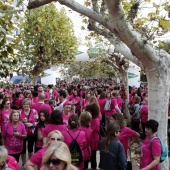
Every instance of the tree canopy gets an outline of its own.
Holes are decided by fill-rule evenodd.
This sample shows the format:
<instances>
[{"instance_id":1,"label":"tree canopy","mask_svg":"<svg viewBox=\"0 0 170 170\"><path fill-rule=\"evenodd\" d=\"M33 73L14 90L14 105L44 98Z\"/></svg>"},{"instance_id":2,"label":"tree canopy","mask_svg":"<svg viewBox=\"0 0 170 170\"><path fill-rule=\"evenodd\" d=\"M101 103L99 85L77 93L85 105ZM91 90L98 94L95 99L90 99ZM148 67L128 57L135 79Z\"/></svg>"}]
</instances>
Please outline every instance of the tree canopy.
<instances>
[{"instance_id":1,"label":"tree canopy","mask_svg":"<svg viewBox=\"0 0 170 170\"><path fill-rule=\"evenodd\" d=\"M18 11L19 13L18 9L14 8L17 7L12 5L12 1L6 1L0 0L0 39L0 66L1 64L0 76L5 77L9 74L11 67L14 63L15 61L15 57L13 56L14 48L14 41L16 36L15 35L15 29L17 29L18 24L17 23L19 16ZM18 3L17 5L19 5Z\"/></svg>"},{"instance_id":2,"label":"tree canopy","mask_svg":"<svg viewBox=\"0 0 170 170\"><path fill-rule=\"evenodd\" d=\"M45 70L53 66L65 63L68 63L74 60L77 50L77 46L78 42L74 34L73 26L71 20L68 18L64 9L61 9L59 12L53 3L30 11L26 11L25 15L25 19L22 24L21 27L20 40L19 45L15 48L18 49L17 56L17 66L18 70L22 70L22 73L26 73L28 75L32 75L33 77L37 76Z\"/></svg>"}]
</instances>

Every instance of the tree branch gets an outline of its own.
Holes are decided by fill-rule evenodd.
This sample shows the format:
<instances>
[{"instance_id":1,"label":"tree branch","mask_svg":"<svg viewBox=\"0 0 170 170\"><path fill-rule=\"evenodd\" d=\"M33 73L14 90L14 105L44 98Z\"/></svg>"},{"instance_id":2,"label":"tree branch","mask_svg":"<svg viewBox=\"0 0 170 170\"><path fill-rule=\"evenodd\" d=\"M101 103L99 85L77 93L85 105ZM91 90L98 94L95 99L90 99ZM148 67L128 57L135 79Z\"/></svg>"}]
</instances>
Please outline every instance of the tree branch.
<instances>
[{"instance_id":1,"label":"tree branch","mask_svg":"<svg viewBox=\"0 0 170 170\"><path fill-rule=\"evenodd\" d=\"M144 69L142 64L135 55L133 55L131 51L127 46L127 45L122 42L117 38L112 33L106 29L101 29L96 26L96 25L91 23L91 24L88 25L88 29L95 32L100 35L104 36L109 42L110 40L110 43L114 45L116 51L119 51L123 56L137 65L141 68Z\"/></svg>"},{"instance_id":2,"label":"tree branch","mask_svg":"<svg viewBox=\"0 0 170 170\"><path fill-rule=\"evenodd\" d=\"M114 23L112 23L107 19L103 18L103 17L92 10L78 3L74 0L57 0L60 4L64 5L79 13L88 17L93 20L94 20L107 28L112 27L113 27ZM28 7L28 9L32 9L37 8L45 4L52 2L52 0L41 0L43 1L38 0L34 0L34 1L29 2Z\"/></svg>"},{"instance_id":3,"label":"tree branch","mask_svg":"<svg viewBox=\"0 0 170 170\"><path fill-rule=\"evenodd\" d=\"M54 1L55 0L32 0L34 1L30 1L28 4L27 8L30 9L38 8L39 7L50 3Z\"/></svg>"}]
</instances>

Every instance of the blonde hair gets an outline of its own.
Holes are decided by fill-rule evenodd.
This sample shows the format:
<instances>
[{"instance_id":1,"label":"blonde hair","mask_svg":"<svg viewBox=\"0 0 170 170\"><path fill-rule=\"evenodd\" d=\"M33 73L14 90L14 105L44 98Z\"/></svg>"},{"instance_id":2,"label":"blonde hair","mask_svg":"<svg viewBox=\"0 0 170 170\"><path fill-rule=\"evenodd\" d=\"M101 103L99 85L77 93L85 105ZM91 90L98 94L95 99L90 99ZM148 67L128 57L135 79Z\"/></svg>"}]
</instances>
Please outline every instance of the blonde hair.
<instances>
[{"instance_id":1,"label":"blonde hair","mask_svg":"<svg viewBox=\"0 0 170 170\"><path fill-rule=\"evenodd\" d=\"M0 163L4 162L4 160L5 162L8 155L8 152L6 148L4 146L0 146Z\"/></svg>"},{"instance_id":2,"label":"blonde hair","mask_svg":"<svg viewBox=\"0 0 170 170\"><path fill-rule=\"evenodd\" d=\"M45 153L44 157L43 158L42 163L47 166L47 163L51 156L53 155L57 158L65 162L66 163L65 166L64 170L70 170L71 162L71 156L68 146L63 142L59 141L59 142L54 143L50 146L49 147Z\"/></svg>"},{"instance_id":3,"label":"blonde hair","mask_svg":"<svg viewBox=\"0 0 170 170\"><path fill-rule=\"evenodd\" d=\"M14 113L18 113L19 115L19 122L20 120L20 112L17 110L12 110L9 116L9 122L12 123L12 117Z\"/></svg>"},{"instance_id":4,"label":"blonde hair","mask_svg":"<svg viewBox=\"0 0 170 170\"><path fill-rule=\"evenodd\" d=\"M87 111L83 111L80 115L79 120L80 118L80 123L82 126L89 127L90 125L90 123L92 119L92 115Z\"/></svg>"},{"instance_id":5,"label":"blonde hair","mask_svg":"<svg viewBox=\"0 0 170 170\"><path fill-rule=\"evenodd\" d=\"M54 130L50 132L47 137L47 141L45 145L48 146L49 144L50 139L53 134L57 134L59 136L57 137L61 139L61 141L64 141L64 138L61 132L57 130Z\"/></svg>"},{"instance_id":6,"label":"blonde hair","mask_svg":"<svg viewBox=\"0 0 170 170\"><path fill-rule=\"evenodd\" d=\"M31 103L29 99L27 98L26 98L22 101L22 105L27 104L27 102L30 106Z\"/></svg>"},{"instance_id":7,"label":"blonde hair","mask_svg":"<svg viewBox=\"0 0 170 170\"><path fill-rule=\"evenodd\" d=\"M91 96L89 100L89 104L96 103L98 106L99 104L97 98L95 96Z\"/></svg>"}]
</instances>

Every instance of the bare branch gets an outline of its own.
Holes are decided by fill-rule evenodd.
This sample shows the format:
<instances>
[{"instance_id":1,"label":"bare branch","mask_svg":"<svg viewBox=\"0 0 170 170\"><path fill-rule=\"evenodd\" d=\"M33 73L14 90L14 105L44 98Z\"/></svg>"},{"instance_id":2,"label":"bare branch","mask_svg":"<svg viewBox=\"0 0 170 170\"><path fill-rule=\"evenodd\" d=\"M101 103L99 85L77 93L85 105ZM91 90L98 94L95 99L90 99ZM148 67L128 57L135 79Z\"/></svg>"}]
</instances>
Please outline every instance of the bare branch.
<instances>
[{"instance_id":1,"label":"bare branch","mask_svg":"<svg viewBox=\"0 0 170 170\"><path fill-rule=\"evenodd\" d=\"M27 7L28 9L32 9L37 8L44 5L48 4L54 1L55 0L33 0L35 1L30 1Z\"/></svg>"}]
</instances>

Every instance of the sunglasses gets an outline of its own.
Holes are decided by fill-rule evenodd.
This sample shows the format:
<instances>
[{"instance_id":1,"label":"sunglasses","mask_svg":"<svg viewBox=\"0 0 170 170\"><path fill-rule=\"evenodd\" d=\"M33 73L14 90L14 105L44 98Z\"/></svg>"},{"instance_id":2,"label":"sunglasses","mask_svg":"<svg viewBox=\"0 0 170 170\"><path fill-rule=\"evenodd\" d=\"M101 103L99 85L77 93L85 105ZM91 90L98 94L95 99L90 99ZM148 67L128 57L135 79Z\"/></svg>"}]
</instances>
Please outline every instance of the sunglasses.
<instances>
[{"instance_id":1,"label":"sunglasses","mask_svg":"<svg viewBox=\"0 0 170 170\"><path fill-rule=\"evenodd\" d=\"M52 164L51 163L55 166L59 165L62 161L62 160L55 158L57 159L54 159L48 160L46 164L48 165Z\"/></svg>"},{"instance_id":2,"label":"sunglasses","mask_svg":"<svg viewBox=\"0 0 170 170\"><path fill-rule=\"evenodd\" d=\"M51 137L50 140L55 141L55 140L60 141L61 141L61 138L59 138Z\"/></svg>"}]
</instances>

